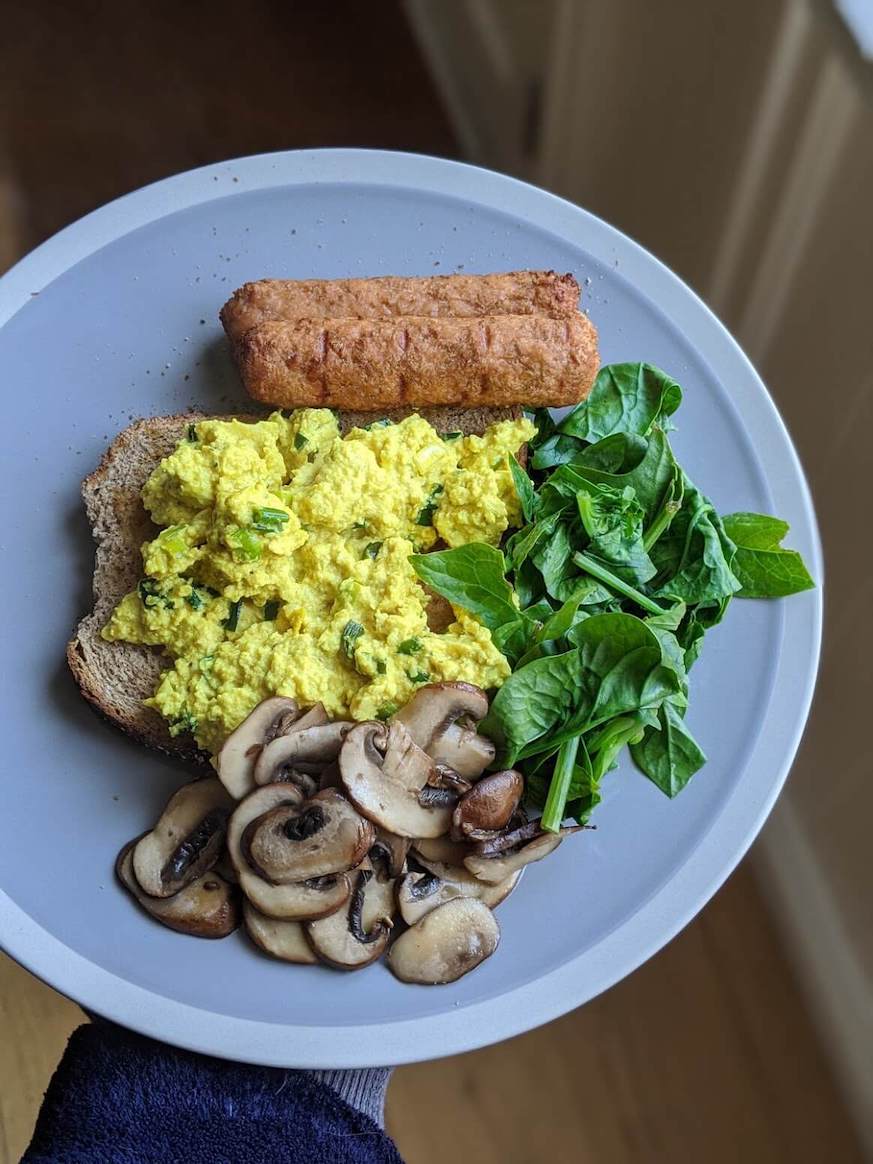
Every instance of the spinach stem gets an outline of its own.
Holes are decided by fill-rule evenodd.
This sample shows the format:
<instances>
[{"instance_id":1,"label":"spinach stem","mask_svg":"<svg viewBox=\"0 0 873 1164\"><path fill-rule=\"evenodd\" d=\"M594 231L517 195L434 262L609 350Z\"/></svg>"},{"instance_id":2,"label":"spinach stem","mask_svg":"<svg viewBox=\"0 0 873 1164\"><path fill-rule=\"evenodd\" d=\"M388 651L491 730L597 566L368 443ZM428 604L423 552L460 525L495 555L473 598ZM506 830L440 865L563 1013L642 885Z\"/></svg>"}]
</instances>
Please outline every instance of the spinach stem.
<instances>
[{"instance_id":1,"label":"spinach stem","mask_svg":"<svg viewBox=\"0 0 873 1164\"><path fill-rule=\"evenodd\" d=\"M577 735L562 743L558 751L555 765L544 809L540 823L543 830L551 832L559 832L563 821L567 798L581 737Z\"/></svg>"},{"instance_id":2,"label":"spinach stem","mask_svg":"<svg viewBox=\"0 0 873 1164\"><path fill-rule=\"evenodd\" d=\"M586 554L582 552L576 552L573 557L574 561L592 576L613 590L632 600L643 609L653 614L663 614L663 608L647 596L615 575Z\"/></svg>"},{"instance_id":3,"label":"spinach stem","mask_svg":"<svg viewBox=\"0 0 873 1164\"><path fill-rule=\"evenodd\" d=\"M648 530L644 531L643 540L644 549L648 552L670 525L681 506L679 502L667 500L658 512Z\"/></svg>"}]
</instances>

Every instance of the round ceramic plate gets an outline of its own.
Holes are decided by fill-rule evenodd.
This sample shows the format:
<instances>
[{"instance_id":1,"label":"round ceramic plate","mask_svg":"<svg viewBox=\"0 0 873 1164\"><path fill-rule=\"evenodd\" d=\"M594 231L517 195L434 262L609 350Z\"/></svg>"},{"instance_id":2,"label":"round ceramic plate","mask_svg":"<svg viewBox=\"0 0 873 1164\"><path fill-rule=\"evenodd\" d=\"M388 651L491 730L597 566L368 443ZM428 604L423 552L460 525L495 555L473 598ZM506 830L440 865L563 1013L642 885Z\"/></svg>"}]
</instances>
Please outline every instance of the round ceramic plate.
<instances>
[{"instance_id":1,"label":"round ceramic plate","mask_svg":"<svg viewBox=\"0 0 873 1164\"><path fill-rule=\"evenodd\" d=\"M2 812L0 816L0 940L13 957L83 1006L169 1043L244 1061L287 1066L361 1066L438 1057L503 1039L560 1015L613 984L660 948L702 907L740 859L767 816L793 759L810 703L820 639L821 590L780 602L735 601L693 671L690 723L710 762L672 803L628 763L608 778L595 832L577 836L529 872L499 913L503 939L496 955L455 985L427 988L400 984L382 964L349 975L270 962L238 934L217 944L179 936L149 921L114 882L111 863L122 843L149 826L183 773L98 720L82 701L64 666L64 643L89 602L92 548L78 487L116 433L135 417L194 408L223 414L244 404L217 318L221 304L240 283L257 278L479 272L529 267L573 271L583 288L583 306L599 329L603 361L647 360L669 371L686 389L674 442L679 460L721 511L771 511L791 521L791 543L822 578L814 515L801 467L772 400L736 344L696 296L647 252L593 216L534 187L469 166L422 157L378 152L332 150L259 156L179 175L114 202L53 237L0 280L0 372L4 386L2 564Z\"/></svg>"}]
</instances>

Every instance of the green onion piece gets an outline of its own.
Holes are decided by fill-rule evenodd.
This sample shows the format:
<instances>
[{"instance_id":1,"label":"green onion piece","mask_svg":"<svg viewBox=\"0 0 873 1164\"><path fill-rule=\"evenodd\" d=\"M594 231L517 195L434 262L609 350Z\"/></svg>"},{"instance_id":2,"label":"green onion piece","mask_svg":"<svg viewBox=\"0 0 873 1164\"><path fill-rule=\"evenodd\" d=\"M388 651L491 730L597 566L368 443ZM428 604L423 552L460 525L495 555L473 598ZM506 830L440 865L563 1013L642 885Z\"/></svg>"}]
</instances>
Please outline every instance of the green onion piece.
<instances>
[{"instance_id":1,"label":"green onion piece","mask_svg":"<svg viewBox=\"0 0 873 1164\"><path fill-rule=\"evenodd\" d=\"M391 701L382 705L376 712L376 718L383 721L388 719L396 713L398 709L397 705Z\"/></svg>"},{"instance_id":2,"label":"green onion piece","mask_svg":"<svg viewBox=\"0 0 873 1164\"><path fill-rule=\"evenodd\" d=\"M415 524L427 527L432 526L433 522L433 516L438 504L439 495L443 492L443 485L439 484L432 488L427 500L419 512Z\"/></svg>"},{"instance_id":3,"label":"green onion piece","mask_svg":"<svg viewBox=\"0 0 873 1164\"><path fill-rule=\"evenodd\" d=\"M377 675L385 675L387 667L386 662L380 658L375 661L375 667Z\"/></svg>"},{"instance_id":4,"label":"green onion piece","mask_svg":"<svg viewBox=\"0 0 873 1164\"><path fill-rule=\"evenodd\" d=\"M372 431L372 430L390 426L394 423L390 419L382 418L363 426L364 431Z\"/></svg>"},{"instance_id":5,"label":"green onion piece","mask_svg":"<svg viewBox=\"0 0 873 1164\"><path fill-rule=\"evenodd\" d=\"M354 657L356 648L356 641L364 632L363 625L354 620L349 620L346 624L341 633L340 644L340 648L342 652L350 661L354 661Z\"/></svg>"},{"instance_id":6,"label":"green onion piece","mask_svg":"<svg viewBox=\"0 0 873 1164\"><path fill-rule=\"evenodd\" d=\"M416 637L412 637L400 643L397 649L399 654L407 655L411 655L419 652L422 648L422 642Z\"/></svg>"},{"instance_id":7,"label":"green onion piece","mask_svg":"<svg viewBox=\"0 0 873 1164\"><path fill-rule=\"evenodd\" d=\"M294 447L296 451L301 451L309 442L308 438L301 432L296 432L294 439Z\"/></svg>"},{"instance_id":8,"label":"green onion piece","mask_svg":"<svg viewBox=\"0 0 873 1164\"><path fill-rule=\"evenodd\" d=\"M448 442L454 441L462 437L463 433L460 431L453 431L441 434L441 439Z\"/></svg>"},{"instance_id":9,"label":"green onion piece","mask_svg":"<svg viewBox=\"0 0 873 1164\"><path fill-rule=\"evenodd\" d=\"M424 672L418 672L409 676L411 683L420 684L429 682L430 677L428 673Z\"/></svg>"},{"instance_id":10,"label":"green onion piece","mask_svg":"<svg viewBox=\"0 0 873 1164\"><path fill-rule=\"evenodd\" d=\"M234 548L234 552L241 561L255 561L260 558L263 548L261 540L255 532L246 528L240 528L228 536Z\"/></svg>"},{"instance_id":11,"label":"green onion piece","mask_svg":"<svg viewBox=\"0 0 873 1164\"><path fill-rule=\"evenodd\" d=\"M368 544L365 548L364 552L365 556L373 560L375 560L383 544L383 541L375 541Z\"/></svg>"},{"instance_id":12,"label":"green onion piece","mask_svg":"<svg viewBox=\"0 0 873 1164\"><path fill-rule=\"evenodd\" d=\"M567 799L581 737L577 736L564 742L559 748L540 825L545 831L556 832L560 830L564 817Z\"/></svg>"},{"instance_id":13,"label":"green onion piece","mask_svg":"<svg viewBox=\"0 0 873 1164\"><path fill-rule=\"evenodd\" d=\"M234 631L238 628L239 616L242 604L242 599L237 600L229 603L229 608L227 617L222 621L221 625L230 631Z\"/></svg>"},{"instance_id":14,"label":"green onion piece","mask_svg":"<svg viewBox=\"0 0 873 1164\"><path fill-rule=\"evenodd\" d=\"M150 577L144 577L138 584L138 593L144 607L150 610L160 605L166 609L174 609L174 602L164 594L157 579Z\"/></svg>"},{"instance_id":15,"label":"green onion piece","mask_svg":"<svg viewBox=\"0 0 873 1164\"><path fill-rule=\"evenodd\" d=\"M169 722L169 733L173 738L183 733L196 731L198 724L198 720L187 710L186 710Z\"/></svg>"},{"instance_id":16,"label":"green onion piece","mask_svg":"<svg viewBox=\"0 0 873 1164\"><path fill-rule=\"evenodd\" d=\"M284 524L289 521L289 514L283 510L271 507L261 507L254 510L252 524L252 528L261 532L274 533L280 532Z\"/></svg>"},{"instance_id":17,"label":"green onion piece","mask_svg":"<svg viewBox=\"0 0 873 1164\"><path fill-rule=\"evenodd\" d=\"M191 608L197 611L202 610L206 605L206 600L198 587L192 586L191 594L187 595L185 600Z\"/></svg>"},{"instance_id":18,"label":"green onion piece","mask_svg":"<svg viewBox=\"0 0 873 1164\"><path fill-rule=\"evenodd\" d=\"M195 423L189 423L187 430L187 440L192 443L198 440Z\"/></svg>"},{"instance_id":19,"label":"green onion piece","mask_svg":"<svg viewBox=\"0 0 873 1164\"><path fill-rule=\"evenodd\" d=\"M264 620L269 621L274 621L278 614L281 604L279 600L269 600L264 604L263 611Z\"/></svg>"}]
</instances>

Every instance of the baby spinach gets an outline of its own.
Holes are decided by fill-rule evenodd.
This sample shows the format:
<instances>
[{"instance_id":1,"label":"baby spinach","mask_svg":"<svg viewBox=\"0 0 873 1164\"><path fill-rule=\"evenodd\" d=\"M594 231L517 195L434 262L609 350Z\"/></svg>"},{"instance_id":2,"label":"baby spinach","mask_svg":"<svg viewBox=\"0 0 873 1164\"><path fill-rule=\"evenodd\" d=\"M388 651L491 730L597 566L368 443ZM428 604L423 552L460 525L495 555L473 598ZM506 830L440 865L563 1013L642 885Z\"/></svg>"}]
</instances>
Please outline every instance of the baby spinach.
<instances>
[{"instance_id":1,"label":"baby spinach","mask_svg":"<svg viewBox=\"0 0 873 1164\"><path fill-rule=\"evenodd\" d=\"M741 585L739 596L758 598L784 597L813 587L814 583L797 551L782 548L781 543L789 530L788 524L774 517L751 513L737 513L726 516L723 521L726 532L736 546L736 553L731 566Z\"/></svg>"},{"instance_id":2,"label":"baby spinach","mask_svg":"<svg viewBox=\"0 0 873 1164\"><path fill-rule=\"evenodd\" d=\"M668 374L647 363L626 363L605 366L599 372L588 398L558 424L558 433L593 443L615 433L631 433L645 437L656 422L662 421L676 411L682 400L682 389Z\"/></svg>"},{"instance_id":3,"label":"baby spinach","mask_svg":"<svg viewBox=\"0 0 873 1164\"><path fill-rule=\"evenodd\" d=\"M512 457L508 464L525 523L498 549L480 543L411 558L418 575L429 587L481 620L514 669L496 695L481 729L497 743L499 764L518 765L525 774L527 802L542 810L543 828L556 831L567 816L583 823L599 800L601 779L616 765L625 745L641 771L670 797L676 795L706 760L684 721L689 697L688 672L700 653L705 632L723 619L732 597L780 597L814 585L798 553L781 547L789 527L775 518L748 512L723 518L677 464L665 431L682 398L680 386L666 373L648 364L619 364L601 369L589 399L557 423L546 410L534 414L538 434L530 441L527 471Z\"/></svg>"}]
</instances>

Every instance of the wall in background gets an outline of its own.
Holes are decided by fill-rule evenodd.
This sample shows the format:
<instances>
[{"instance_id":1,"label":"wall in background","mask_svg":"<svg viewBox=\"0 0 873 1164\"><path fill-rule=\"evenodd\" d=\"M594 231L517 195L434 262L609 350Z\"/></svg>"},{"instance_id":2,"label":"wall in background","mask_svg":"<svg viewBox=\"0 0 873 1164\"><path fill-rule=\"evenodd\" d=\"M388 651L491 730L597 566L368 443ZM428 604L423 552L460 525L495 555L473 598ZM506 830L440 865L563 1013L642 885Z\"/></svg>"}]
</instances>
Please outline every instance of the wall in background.
<instances>
[{"instance_id":1,"label":"wall in background","mask_svg":"<svg viewBox=\"0 0 873 1164\"><path fill-rule=\"evenodd\" d=\"M585 206L638 239L680 273L727 322L762 373L795 439L815 496L827 564L826 635L817 698L793 776L758 846L758 867L807 989L860 1129L873 1153L873 924L869 887L869 822L873 817L871 749L863 737L873 677L868 463L873 401L873 77L829 6L815 0L737 0L729 6L674 0L666 6L619 0L407 0L407 9L470 159L528 178Z\"/></svg>"}]
</instances>

